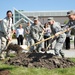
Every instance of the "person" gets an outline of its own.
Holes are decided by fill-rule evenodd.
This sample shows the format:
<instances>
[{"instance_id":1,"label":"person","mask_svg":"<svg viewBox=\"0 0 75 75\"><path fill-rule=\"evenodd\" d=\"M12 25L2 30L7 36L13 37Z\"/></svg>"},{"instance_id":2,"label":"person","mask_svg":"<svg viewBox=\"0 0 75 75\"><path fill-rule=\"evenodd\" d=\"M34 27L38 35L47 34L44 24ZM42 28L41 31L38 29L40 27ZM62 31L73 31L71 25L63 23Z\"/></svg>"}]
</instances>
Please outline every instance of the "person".
<instances>
[{"instance_id":1,"label":"person","mask_svg":"<svg viewBox=\"0 0 75 75\"><path fill-rule=\"evenodd\" d=\"M25 28L25 32L26 36L27 46L30 46L34 44L34 40L32 39L30 31L31 31L31 25L29 21L27 23L27 27ZM34 46L30 47L29 51L32 52L34 50Z\"/></svg>"},{"instance_id":2,"label":"person","mask_svg":"<svg viewBox=\"0 0 75 75\"><path fill-rule=\"evenodd\" d=\"M19 28L17 28L16 33L16 34L18 45L23 45L24 35L24 30L21 23L19 26Z\"/></svg>"},{"instance_id":3,"label":"person","mask_svg":"<svg viewBox=\"0 0 75 75\"><path fill-rule=\"evenodd\" d=\"M39 22L38 17L34 17L34 22L31 27L31 35L35 43L36 43L44 39L43 36L44 29L43 25ZM44 50L44 42L43 42L39 44L35 47L34 51L35 50L38 52L42 50Z\"/></svg>"},{"instance_id":4,"label":"person","mask_svg":"<svg viewBox=\"0 0 75 75\"><path fill-rule=\"evenodd\" d=\"M5 49L7 44L8 44L8 42L12 40L12 35L14 32L14 25L12 23L12 11L10 10L8 10L6 14L7 15L2 21L0 27L0 45L1 43L0 51L1 59L4 59L5 58L2 52L2 50L4 50Z\"/></svg>"},{"instance_id":5,"label":"person","mask_svg":"<svg viewBox=\"0 0 75 75\"><path fill-rule=\"evenodd\" d=\"M65 41L66 36L65 33L61 34L58 36L58 35L62 30L62 29L59 22L54 22L56 21L52 18L54 17L50 18L48 18L48 22L51 27L52 32L56 37L56 43L54 48L55 56L57 56L58 58L59 54L64 58L64 54L62 50L63 44Z\"/></svg>"},{"instance_id":6,"label":"person","mask_svg":"<svg viewBox=\"0 0 75 75\"><path fill-rule=\"evenodd\" d=\"M68 29L68 28L73 26L73 29L75 29L75 11L71 10L67 12L67 15L69 19L68 23L67 23L64 28ZM66 33L67 35L71 36L71 30ZM68 48L70 46L70 41L69 42ZM74 47L75 47L75 41L74 41ZM75 33L74 36L75 36ZM69 38L70 39L70 38ZM75 40L75 39L74 40Z\"/></svg>"},{"instance_id":7,"label":"person","mask_svg":"<svg viewBox=\"0 0 75 75\"><path fill-rule=\"evenodd\" d=\"M50 26L46 23L45 22L44 29L45 27L44 32L44 39L46 39L50 37L51 35L51 31ZM46 49L50 42L50 40L48 40L44 42L44 45L45 49Z\"/></svg>"},{"instance_id":8,"label":"person","mask_svg":"<svg viewBox=\"0 0 75 75\"><path fill-rule=\"evenodd\" d=\"M65 42L66 46L66 50L69 50L70 48L70 34L68 33L66 33L66 38Z\"/></svg>"}]
</instances>

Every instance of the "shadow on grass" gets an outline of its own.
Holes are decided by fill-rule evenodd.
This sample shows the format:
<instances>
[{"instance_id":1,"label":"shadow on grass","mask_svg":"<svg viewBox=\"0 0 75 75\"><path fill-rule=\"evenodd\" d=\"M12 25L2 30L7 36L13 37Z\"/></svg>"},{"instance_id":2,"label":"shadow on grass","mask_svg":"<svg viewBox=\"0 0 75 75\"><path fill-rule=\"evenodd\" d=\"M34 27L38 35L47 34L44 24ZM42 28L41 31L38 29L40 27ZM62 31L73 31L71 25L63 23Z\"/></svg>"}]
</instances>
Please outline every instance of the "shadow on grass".
<instances>
[{"instance_id":1,"label":"shadow on grass","mask_svg":"<svg viewBox=\"0 0 75 75\"><path fill-rule=\"evenodd\" d=\"M0 71L11 70L15 69L15 67L7 67L3 68L0 68Z\"/></svg>"}]
</instances>

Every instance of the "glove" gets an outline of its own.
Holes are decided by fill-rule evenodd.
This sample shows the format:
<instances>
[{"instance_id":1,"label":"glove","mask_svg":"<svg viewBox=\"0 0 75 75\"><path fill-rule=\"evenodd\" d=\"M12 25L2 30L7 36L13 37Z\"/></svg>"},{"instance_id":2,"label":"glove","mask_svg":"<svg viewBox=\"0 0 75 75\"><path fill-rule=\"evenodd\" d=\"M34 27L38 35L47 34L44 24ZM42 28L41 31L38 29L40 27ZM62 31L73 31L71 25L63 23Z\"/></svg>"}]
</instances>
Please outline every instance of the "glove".
<instances>
[{"instance_id":1,"label":"glove","mask_svg":"<svg viewBox=\"0 0 75 75\"><path fill-rule=\"evenodd\" d=\"M40 42L36 39L34 39L35 43Z\"/></svg>"}]
</instances>

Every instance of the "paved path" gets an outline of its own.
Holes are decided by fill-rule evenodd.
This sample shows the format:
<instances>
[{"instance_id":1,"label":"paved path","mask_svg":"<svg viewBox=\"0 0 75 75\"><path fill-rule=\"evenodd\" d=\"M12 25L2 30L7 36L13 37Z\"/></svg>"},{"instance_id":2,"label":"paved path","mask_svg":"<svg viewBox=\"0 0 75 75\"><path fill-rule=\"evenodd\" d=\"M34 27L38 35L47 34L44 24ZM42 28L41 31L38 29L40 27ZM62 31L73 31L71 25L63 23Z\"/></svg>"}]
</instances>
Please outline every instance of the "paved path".
<instances>
[{"instance_id":1,"label":"paved path","mask_svg":"<svg viewBox=\"0 0 75 75\"><path fill-rule=\"evenodd\" d=\"M63 51L65 55L65 57L71 57L75 58L75 49L65 50L63 48ZM51 51L47 51L54 54L54 50L49 50Z\"/></svg>"}]
</instances>

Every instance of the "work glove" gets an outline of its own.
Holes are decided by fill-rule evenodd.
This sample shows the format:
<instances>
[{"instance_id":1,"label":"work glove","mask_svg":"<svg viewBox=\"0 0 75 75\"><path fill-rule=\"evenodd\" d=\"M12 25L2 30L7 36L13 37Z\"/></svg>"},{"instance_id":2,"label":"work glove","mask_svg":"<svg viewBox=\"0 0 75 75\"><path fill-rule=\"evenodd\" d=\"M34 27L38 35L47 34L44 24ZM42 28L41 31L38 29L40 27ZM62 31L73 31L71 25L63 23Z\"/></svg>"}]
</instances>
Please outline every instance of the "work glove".
<instances>
[{"instance_id":1,"label":"work glove","mask_svg":"<svg viewBox=\"0 0 75 75\"><path fill-rule=\"evenodd\" d=\"M35 43L40 42L36 39L34 39Z\"/></svg>"}]
</instances>

